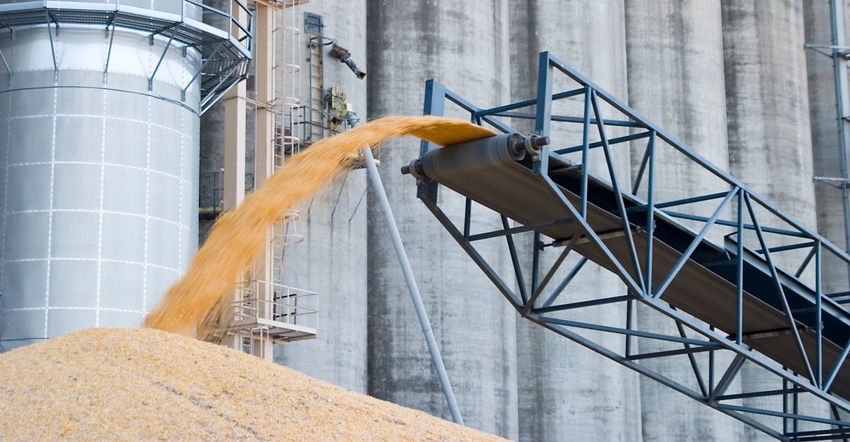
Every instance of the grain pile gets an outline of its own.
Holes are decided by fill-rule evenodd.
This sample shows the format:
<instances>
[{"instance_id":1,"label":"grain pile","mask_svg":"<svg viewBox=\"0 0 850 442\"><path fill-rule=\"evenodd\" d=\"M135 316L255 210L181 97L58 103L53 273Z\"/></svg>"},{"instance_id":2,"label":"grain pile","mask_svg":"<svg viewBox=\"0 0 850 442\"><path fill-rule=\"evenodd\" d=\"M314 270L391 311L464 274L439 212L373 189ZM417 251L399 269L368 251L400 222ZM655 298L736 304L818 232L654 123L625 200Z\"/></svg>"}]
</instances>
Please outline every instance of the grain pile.
<instances>
[{"instance_id":1,"label":"grain pile","mask_svg":"<svg viewBox=\"0 0 850 442\"><path fill-rule=\"evenodd\" d=\"M168 290L161 303L145 320L145 326L192 336L204 318L211 313L218 302L231 293L236 282L244 278L246 269L250 267L265 247L267 229L283 220L283 216L291 209L343 175L351 166L351 157L368 145L375 151L390 137L415 136L443 146L495 135L492 131L462 120L430 116L415 117L388 117L376 120L315 143L307 149L292 157L253 194L248 196L237 209L226 213L218 219L202 248L198 251L184 277Z\"/></svg>"},{"instance_id":2,"label":"grain pile","mask_svg":"<svg viewBox=\"0 0 850 442\"><path fill-rule=\"evenodd\" d=\"M0 355L0 440L42 441L47 440L270 440L274 441L353 440L497 441L502 439L416 411L346 390L234 350L174 334L151 329L96 328L84 330Z\"/></svg>"}]
</instances>

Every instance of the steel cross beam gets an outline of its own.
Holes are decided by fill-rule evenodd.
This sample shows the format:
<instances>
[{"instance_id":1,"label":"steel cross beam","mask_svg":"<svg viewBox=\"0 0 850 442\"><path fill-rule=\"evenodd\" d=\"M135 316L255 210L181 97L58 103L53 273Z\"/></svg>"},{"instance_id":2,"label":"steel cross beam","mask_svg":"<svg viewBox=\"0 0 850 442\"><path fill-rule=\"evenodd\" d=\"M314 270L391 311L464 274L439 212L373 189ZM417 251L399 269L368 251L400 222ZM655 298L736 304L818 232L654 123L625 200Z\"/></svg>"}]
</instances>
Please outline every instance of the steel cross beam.
<instances>
[{"instance_id":1,"label":"steel cross beam","mask_svg":"<svg viewBox=\"0 0 850 442\"><path fill-rule=\"evenodd\" d=\"M482 149L474 142L442 149L423 141L418 163L432 166L417 170L417 195L521 316L698 401L781 440L825 440L850 437L850 363L850 314L836 299L847 293L822 293L821 261L829 259L850 263L849 255L797 221L553 56L544 51L540 57L537 97L490 109L481 109L432 79L426 83L425 114L444 115L449 106L468 113L472 121L508 134L517 133L510 124L527 119L539 136L550 136L553 145L492 167L501 178L485 181L494 188L482 191L468 180L426 171L441 168L453 149ZM715 184L697 195L666 195L658 190L657 178L663 171L658 158L683 157L694 171ZM589 293L585 290L570 290L584 269L597 265L611 272L626 286L618 293ZM514 266L511 273L501 276L476 247L478 241L501 241ZM441 188L467 197L466 211L456 220L441 209L437 196ZM542 201L533 209L513 209L509 190L523 185L528 198ZM502 219L502 229L472 232L473 218L491 216L495 210ZM602 307L622 312L621 321L588 320ZM632 180L629 163L617 160L641 147L640 166ZM639 313L670 323L658 330L634 319ZM678 361L691 375L682 379L680 370L667 372L661 361ZM761 377L760 387L741 381L744 366ZM547 254L562 246L554 260ZM646 343L653 351L635 351ZM525 251L517 244L530 244ZM517 241L524 235L532 241Z\"/></svg>"}]
</instances>

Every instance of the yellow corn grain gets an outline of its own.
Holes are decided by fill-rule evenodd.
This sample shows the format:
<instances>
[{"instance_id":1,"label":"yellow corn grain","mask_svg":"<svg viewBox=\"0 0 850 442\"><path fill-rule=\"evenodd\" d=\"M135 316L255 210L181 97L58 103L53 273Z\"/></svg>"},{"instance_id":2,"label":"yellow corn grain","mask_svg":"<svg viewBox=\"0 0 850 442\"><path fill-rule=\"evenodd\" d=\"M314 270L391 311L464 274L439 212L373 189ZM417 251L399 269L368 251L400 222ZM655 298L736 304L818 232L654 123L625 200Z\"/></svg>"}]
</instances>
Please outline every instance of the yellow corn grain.
<instances>
[{"instance_id":1,"label":"yellow corn grain","mask_svg":"<svg viewBox=\"0 0 850 442\"><path fill-rule=\"evenodd\" d=\"M251 266L265 248L267 229L283 220L284 215L300 203L342 176L351 167L351 157L368 145L376 152L390 137L415 136L443 146L495 135L491 130L461 120L435 116L397 117L382 118L319 141L300 153L289 158L284 166L269 177L255 193L248 196L237 208L222 215L215 224L207 240L193 259L184 277L168 290L159 306L145 318L145 326L193 336L203 320L221 299L231 294L236 283L243 279L245 270Z\"/></svg>"},{"instance_id":2,"label":"yellow corn grain","mask_svg":"<svg viewBox=\"0 0 850 442\"><path fill-rule=\"evenodd\" d=\"M232 440L309 441L337 440L344 441L497 441L503 439L413 410L344 389L312 378L292 370L225 347L154 329L92 328L0 354L0 440L19 441L74 440L131 440L228 441Z\"/></svg>"}]
</instances>

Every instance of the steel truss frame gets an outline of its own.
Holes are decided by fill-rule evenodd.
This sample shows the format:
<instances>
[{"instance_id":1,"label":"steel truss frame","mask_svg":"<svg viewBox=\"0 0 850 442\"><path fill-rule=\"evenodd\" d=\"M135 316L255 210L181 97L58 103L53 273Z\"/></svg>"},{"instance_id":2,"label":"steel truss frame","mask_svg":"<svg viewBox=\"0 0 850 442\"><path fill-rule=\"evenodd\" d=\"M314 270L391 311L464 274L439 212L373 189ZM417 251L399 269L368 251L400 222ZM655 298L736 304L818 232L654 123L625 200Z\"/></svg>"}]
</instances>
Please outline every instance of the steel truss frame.
<instances>
[{"instance_id":1,"label":"steel truss frame","mask_svg":"<svg viewBox=\"0 0 850 442\"><path fill-rule=\"evenodd\" d=\"M850 325L850 313L840 304L847 293L823 293L821 283L821 261L827 257L850 263L848 255L715 166L546 51L540 54L537 96L532 99L490 109L479 108L434 80L426 82L425 114L444 115L449 105L468 112L473 123L489 125L504 133L516 132L504 119L533 121L536 135L549 136L552 124L581 125L581 142L566 148L543 147L533 160L532 174L561 200L571 219L557 219L525 226L501 214L503 229L473 232L473 217L481 215L468 197L462 219L453 221L437 200L439 184L427 177L418 179L418 196L521 316L706 405L782 440L805 440L850 439L850 402L830 392L850 351L850 342L823 334L825 317L844 326ZM722 330L668 304L665 291L710 235L724 235L729 268L734 268L737 297L733 329ZM745 311L743 307L745 258L757 257L763 272L772 277L771 287L778 301L773 306L788 319L787 329L770 332L792 335L800 361L796 373L747 344L760 337L744 332ZM670 149L715 178L719 187L704 194L664 201L656 190L657 158L660 148ZM582 241L594 243L609 262L607 266L626 286L624 292L577 301L567 289L589 259L580 256L571 269L560 269ZM595 232L588 221L589 181L603 179L613 191L612 212L621 216L629 259L618 259L604 241L611 232ZM653 276L654 240L639 248L633 236L638 232L654 239L658 216L686 224L694 233L689 244L681 245L681 256L664 279ZM557 160L582 168L579 204L569 200L549 174L548 162ZM636 145L645 142L641 164L630 186L624 186L612 150ZM502 240L513 262L513 273L501 276L476 247L476 241ZM635 320L638 302L669 319L677 332L640 329ZM625 310L625 323L609 324L586 322L580 312L603 305ZM565 222L579 223L580 233L571 238L551 241L536 231L542 225ZM740 391L733 391L745 365L762 371L772 386L741 384ZM658 362L672 361L676 356L691 369L691 379L684 380L666 376ZM802 306L786 297L789 279L806 287L813 295ZM532 265L523 267L517 236L533 235ZM640 354L635 348L637 342L654 341L671 349ZM560 245L565 247L550 268L542 267L542 253ZM826 344L839 346L841 350L837 361L826 361L822 352ZM605 160L599 175L592 171L587 159L593 151ZM571 100L578 113L553 112L560 100ZM780 257L790 252L796 257L792 273L785 273L789 261ZM814 351L800 337L804 332L814 336ZM553 90L555 81L576 85L563 90ZM423 141L422 156L435 147ZM612 137L607 133L628 131L627 135ZM752 247L745 245L745 238L755 239ZM565 320L564 312L579 315ZM567 156L583 160L574 164Z\"/></svg>"}]
</instances>

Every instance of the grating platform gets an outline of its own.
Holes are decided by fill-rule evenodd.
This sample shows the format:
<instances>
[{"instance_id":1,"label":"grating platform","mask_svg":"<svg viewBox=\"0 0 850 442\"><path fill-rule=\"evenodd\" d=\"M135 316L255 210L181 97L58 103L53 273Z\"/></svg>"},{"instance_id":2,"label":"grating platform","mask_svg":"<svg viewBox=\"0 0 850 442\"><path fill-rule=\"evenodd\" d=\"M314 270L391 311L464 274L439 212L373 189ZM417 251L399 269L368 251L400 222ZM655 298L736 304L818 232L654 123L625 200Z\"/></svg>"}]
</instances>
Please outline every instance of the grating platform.
<instances>
[{"instance_id":1,"label":"grating platform","mask_svg":"<svg viewBox=\"0 0 850 442\"><path fill-rule=\"evenodd\" d=\"M118 27L150 34L151 38L158 35L172 39L187 48L194 48L201 54L202 68L200 79L202 113L225 94L229 88L245 78L251 56L253 33L252 27L253 15L246 5L237 0L233 2L237 10L230 12L221 11L205 5L201 1L185 0L173 2L174 10L167 12L132 6L132 2L109 1L104 2L68 1L55 0L51 1L24 1L0 5L0 31L7 28L13 37L16 29L42 25L58 30L64 24L76 24L102 26L106 29ZM222 23L219 28L202 22L202 17L212 22ZM232 14L244 17L239 19Z\"/></svg>"}]
</instances>

